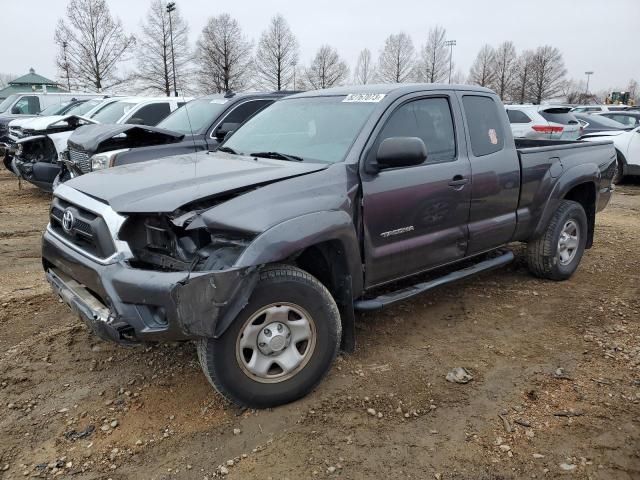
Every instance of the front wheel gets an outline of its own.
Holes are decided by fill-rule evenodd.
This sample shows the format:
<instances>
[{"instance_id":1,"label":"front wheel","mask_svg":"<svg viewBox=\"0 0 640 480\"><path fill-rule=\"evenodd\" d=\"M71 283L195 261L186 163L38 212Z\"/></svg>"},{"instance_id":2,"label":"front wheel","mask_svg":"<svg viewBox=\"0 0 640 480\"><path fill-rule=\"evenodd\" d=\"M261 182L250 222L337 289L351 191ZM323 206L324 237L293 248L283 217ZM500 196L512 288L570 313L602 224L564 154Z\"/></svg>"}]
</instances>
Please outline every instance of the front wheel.
<instances>
[{"instance_id":1,"label":"front wheel","mask_svg":"<svg viewBox=\"0 0 640 480\"><path fill-rule=\"evenodd\" d=\"M248 303L225 333L218 339L209 338L198 340L198 355L203 371L216 390L236 405L254 408L267 408L291 402L304 396L314 388L329 370L338 351L341 337L341 324L337 305L329 292L316 278L304 271L292 266L280 265L264 269Z\"/></svg>"},{"instance_id":2,"label":"front wheel","mask_svg":"<svg viewBox=\"0 0 640 480\"><path fill-rule=\"evenodd\" d=\"M565 280L572 276L578 267L585 249L588 232L588 224L586 214L582 205L574 201L563 200L552 217L546 229L540 237L528 243L527 248L527 258L530 271L538 277L554 280Z\"/></svg>"}]
</instances>

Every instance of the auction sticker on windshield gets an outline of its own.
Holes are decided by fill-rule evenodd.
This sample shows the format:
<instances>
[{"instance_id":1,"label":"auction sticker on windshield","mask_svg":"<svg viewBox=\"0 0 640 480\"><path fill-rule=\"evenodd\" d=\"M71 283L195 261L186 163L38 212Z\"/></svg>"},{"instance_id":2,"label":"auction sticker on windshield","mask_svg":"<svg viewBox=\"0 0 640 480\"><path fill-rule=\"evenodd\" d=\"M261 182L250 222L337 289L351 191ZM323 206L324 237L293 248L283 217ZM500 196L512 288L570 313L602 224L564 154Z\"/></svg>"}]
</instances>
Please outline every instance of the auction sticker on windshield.
<instances>
[{"instance_id":1,"label":"auction sticker on windshield","mask_svg":"<svg viewBox=\"0 0 640 480\"><path fill-rule=\"evenodd\" d=\"M380 102L385 96L385 94L348 94L343 100L343 102L356 102L375 103Z\"/></svg>"}]
</instances>

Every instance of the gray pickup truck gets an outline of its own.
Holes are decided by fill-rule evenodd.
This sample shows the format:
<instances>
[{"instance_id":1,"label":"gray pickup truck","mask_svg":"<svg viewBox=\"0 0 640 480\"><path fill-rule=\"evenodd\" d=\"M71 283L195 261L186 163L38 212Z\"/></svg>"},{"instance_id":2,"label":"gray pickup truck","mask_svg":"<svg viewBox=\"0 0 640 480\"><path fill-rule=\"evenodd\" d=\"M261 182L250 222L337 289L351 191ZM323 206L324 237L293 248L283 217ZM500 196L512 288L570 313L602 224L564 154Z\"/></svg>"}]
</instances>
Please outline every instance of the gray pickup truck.
<instances>
[{"instance_id":1,"label":"gray pickup truck","mask_svg":"<svg viewBox=\"0 0 640 480\"><path fill-rule=\"evenodd\" d=\"M205 376L222 395L241 406L268 407L292 401L306 395L328 372L340 347L349 352L354 349L354 311L373 311L441 285L507 264L515 255L504 246L512 242L527 242L527 261L534 275L552 280L565 280L574 273L585 250L592 246L596 213L609 203L616 164L613 144L530 139L514 142L504 108L495 93L481 87L420 84L345 87L293 95L261 111L228 137L217 152L190 154L109 169L72 179L55 190L42 250L44 270L54 290L100 337L121 343L194 340Z\"/></svg>"}]
</instances>

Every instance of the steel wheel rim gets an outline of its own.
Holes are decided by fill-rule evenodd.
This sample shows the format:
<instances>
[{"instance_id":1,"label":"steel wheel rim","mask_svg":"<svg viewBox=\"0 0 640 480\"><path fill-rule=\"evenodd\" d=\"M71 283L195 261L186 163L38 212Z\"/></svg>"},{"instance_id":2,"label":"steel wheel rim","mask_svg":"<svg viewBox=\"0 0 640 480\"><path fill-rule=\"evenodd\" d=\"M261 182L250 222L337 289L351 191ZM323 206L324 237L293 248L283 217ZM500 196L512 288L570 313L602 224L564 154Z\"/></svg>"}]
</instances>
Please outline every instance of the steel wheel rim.
<instances>
[{"instance_id":1,"label":"steel wheel rim","mask_svg":"<svg viewBox=\"0 0 640 480\"><path fill-rule=\"evenodd\" d=\"M578 224L573 220L568 220L563 227L558 243L557 250L559 262L562 265L568 265L573 261L578 251L579 246L580 230Z\"/></svg>"},{"instance_id":2,"label":"steel wheel rim","mask_svg":"<svg viewBox=\"0 0 640 480\"><path fill-rule=\"evenodd\" d=\"M263 383L277 383L285 381L291 378L304 368L314 353L316 342L316 328L314 320L306 310L295 304L282 302L271 304L261 308L246 321L241 329L236 342L236 357L239 365L244 373L253 380Z\"/></svg>"}]
</instances>

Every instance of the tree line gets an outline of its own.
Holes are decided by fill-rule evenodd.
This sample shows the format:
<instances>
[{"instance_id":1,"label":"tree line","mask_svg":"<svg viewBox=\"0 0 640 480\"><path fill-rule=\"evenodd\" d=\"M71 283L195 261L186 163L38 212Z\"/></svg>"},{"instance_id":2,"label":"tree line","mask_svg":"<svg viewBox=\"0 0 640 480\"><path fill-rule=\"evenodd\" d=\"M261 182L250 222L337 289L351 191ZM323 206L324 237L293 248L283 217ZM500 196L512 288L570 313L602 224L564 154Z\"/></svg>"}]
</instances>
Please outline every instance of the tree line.
<instances>
[{"instance_id":1,"label":"tree line","mask_svg":"<svg viewBox=\"0 0 640 480\"><path fill-rule=\"evenodd\" d=\"M506 102L537 103L561 95L578 95L579 83L568 81L561 51L549 44L518 53L513 42L506 41L497 46L482 45L467 75L463 74L451 63L446 31L442 26L435 26L428 31L424 44L416 47L411 37L405 33L389 34L376 58L368 47L360 51L353 72L334 46L326 44L320 46L314 56L306 63L301 61L299 43L286 19L280 13L272 17L256 43L246 36L237 20L225 13L209 18L193 47L189 43L188 26L178 7L169 14L164 0L152 0L138 37L126 33L119 19L112 16L105 0L69 0L66 17L58 22L54 41L59 47L57 62L61 84L101 90L122 86L143 92L169 95L176 90L209 93L251 89L284 90L322 89L344 84L423 82L436 83L469 83L491 88ZM123 74L120 67L133 59L136 67L132 73ZM175 86L173 80L174 62L177 76Z\"/></svg>"}]
</instances>

